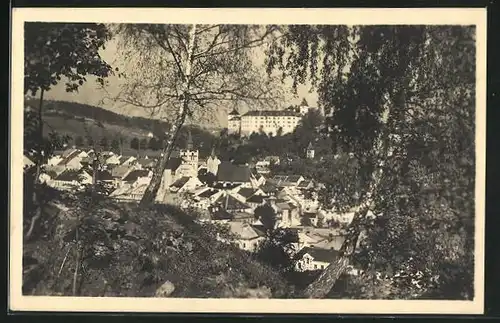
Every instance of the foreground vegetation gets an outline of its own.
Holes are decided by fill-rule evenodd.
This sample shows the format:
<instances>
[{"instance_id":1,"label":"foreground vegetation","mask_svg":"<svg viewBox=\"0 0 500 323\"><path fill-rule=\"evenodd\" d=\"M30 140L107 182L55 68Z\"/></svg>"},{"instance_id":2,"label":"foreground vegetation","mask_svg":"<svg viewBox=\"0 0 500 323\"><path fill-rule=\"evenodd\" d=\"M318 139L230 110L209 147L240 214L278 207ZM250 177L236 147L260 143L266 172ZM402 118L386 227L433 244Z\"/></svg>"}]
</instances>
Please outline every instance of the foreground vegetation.
<instances>
[{"instance_id":1,"label":"foreground vegetation","mask_svg":"<svg viewBox=\"0 0 500 323\"><path fill-rule=\"evenodd\" d=\"M155 296L157 289L168 281L176 287L170 297L259 297L286 297L290 291L284 279L270 267L255 260L252 256L234 246L216 240L217 233L224 235L225 231L212 225L195 223L193 217L174 207L157 205L139 209L135 205L118 203L102 198L94 198L91 203L89 195L75 196L45 188L47 200L43 216L30 240L25 241L23 252L23 294L30 295L122 296ZM30 224L28 217L25 222L26 227Z\"/></svg>"}]
</instances>

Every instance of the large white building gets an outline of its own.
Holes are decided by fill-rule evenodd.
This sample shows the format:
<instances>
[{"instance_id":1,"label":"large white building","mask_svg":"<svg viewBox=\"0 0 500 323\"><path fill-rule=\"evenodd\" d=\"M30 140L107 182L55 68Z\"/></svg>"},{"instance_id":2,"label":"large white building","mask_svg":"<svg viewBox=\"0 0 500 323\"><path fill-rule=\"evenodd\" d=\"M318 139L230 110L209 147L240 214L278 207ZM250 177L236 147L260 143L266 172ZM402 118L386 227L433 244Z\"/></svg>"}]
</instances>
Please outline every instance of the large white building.
<instances>
[{"instance_id":1,"label":"large white building","mask_svg":"<svg viewBox=\"0 0 500 323\"><path fill-rule=\"evenodd\" d=\"M303 100L300 106L296 107L292 106L283 110L251 110L241 116L234 108L228 115L228 133L238 133L245 136L255 133L263 132L267 134L271 133L275 136L281 128L281 134L285 134L293 132L302 118L312 107L308 106L307 102Z\"/></svg>"}]
</instances>

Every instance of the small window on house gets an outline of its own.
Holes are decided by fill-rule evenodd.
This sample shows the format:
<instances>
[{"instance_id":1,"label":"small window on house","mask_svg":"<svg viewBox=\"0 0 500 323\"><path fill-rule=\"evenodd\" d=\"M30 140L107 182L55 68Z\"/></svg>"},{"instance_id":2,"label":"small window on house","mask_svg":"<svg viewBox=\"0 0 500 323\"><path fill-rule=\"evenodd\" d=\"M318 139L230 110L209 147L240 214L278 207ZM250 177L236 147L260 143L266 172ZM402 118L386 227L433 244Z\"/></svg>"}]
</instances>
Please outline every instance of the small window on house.
<instances>
[{"instance_id":1,"label":"small window on house","mask_svg":"<svg viewBox=\"0 0 500 323\"><path fill-rule=\"evenodd\" d=\"M317 265L314 265L314 269L317 269Z\"/></svg>"},{"instance_id":2,"label":"small window on house","mask_svg":"<svg viewBox=\"0 0 500 323\"><path fill-rule=\"evenodd\" d=\"M324 265L321 265L321 269L324 269Z\"/></svg>"},{"instance_id":3,"label":"small window on house","mask_svg":"<svg viewBox=\"0 0 500 323\"><path fill-rule=\"evenodd\" d=\"M246 244L244 243L242 243L242 247L245 248L246 248Z\"/></svg>"}]
</instances>

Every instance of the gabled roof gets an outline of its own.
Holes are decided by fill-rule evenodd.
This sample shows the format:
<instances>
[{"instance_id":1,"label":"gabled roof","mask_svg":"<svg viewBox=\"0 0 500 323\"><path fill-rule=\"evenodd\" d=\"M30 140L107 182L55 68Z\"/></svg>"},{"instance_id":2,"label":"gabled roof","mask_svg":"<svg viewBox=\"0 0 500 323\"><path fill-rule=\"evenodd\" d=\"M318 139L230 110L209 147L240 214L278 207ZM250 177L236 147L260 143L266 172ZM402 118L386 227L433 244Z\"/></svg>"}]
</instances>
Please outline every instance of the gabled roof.
<instances>
[{"instance_id":1,"label":"gabled roof","mask_svg":"<svg viewBox=\"0 0 500 323\"><path fill-rule=\"evenodd\" d=\"M309 142L309 146L308 144L307 148L309 150L315 149L314 148L312 144L312 142Z\"/></svg>"},{"instance_id":2,"label":"gabled roof","mask_svg":"<svg viewBox=\"0 0 500 323\"><path fill-rule=\"evenodd\" d=\"M131 156L120 156L119 159L119 163L122 164L126 161L130 159L131 158L133 157Z\"/></svg>"},{"instance_id":3,"label":"gabled roof","mask_svg":"<svg viewBox=\"0 0 500 323\"><path fill-rule=\"evenodd\" d=\"M304 97L301 102L301 106L309 106L307 101Z\"/></svg>"},{"instance_id":4,"label":"gabled roof","mask_svg":"<svg viewBox=\"0 0 500 323\"><path fill-rule=\"evenodd\" d=\"M74 148L70 148L65 150L61 153L61 156L63 159L68 157L73 154L77 153L78 154L81 152Z\"/></svg>"},{"instance_id":5,"label":"gabled roof","mask_svg":"<svg viewBox=\"0 0 500 323\"><path fill-rule=\"evenodd\" d=\"M270 179L275 185L280 186L292 186L297 185L297 182L301 179L301 175L277 175Z\"/></svg>"},{"instance_id":6,"label":"gabled roof","mask_svg":"<svg viewBox=\"0 0 500 323\"><path fill-rule=\"evenodd\" d=\"M123 180L129 182L134 182L139 178L144 177L148 177L149 175L149 171L147 170L134 170L128 174Z\"/></svg>"},{"instance_id":7,"label":"gabled roof","mask_svg":"<svg viewBox=\"0 0 500 323\"><path fill-rule=\"evenodd\" d=\"M249 182L251 177L251 171L249 167L245 165L235 165L230 162L225 161L220 164L218 168L217 175L217 181L238 183Z\"/></svg>"},{"instance_id":8,"label":"gabled roof","mask_svg":"<svg viewBox=\"0 0 500 323\"><path fill-rule=\"evenodd\" d=\"M211 219L214 220L231 220L235 217L232 214L223 209L218 209L218 210L212 213L211 215Z\"/></svg>"},{"instance_id":9,"label":"gabled roof","mask_svg":"<svg viewBox=\"0 0 500 323\"><path fill-rule=\"evenodd\" d=\"M112 175L109 171L105 170L101 170L97 172L97 180L106 181L110 181L114 179Z\"/></svg>"},{"instance_id":10,"label":"gabled roof","mask_svg":"<svg viewBox=\"0 0 500 323\"><path fill-rule=\"evenodd\" d=\"M265 197L257 195L254 195L247 199L248 204L249 203L255 203L259 204L263 202L265 199Z\"/></svg>"},{"instance_id":11,"label":"gabled roof","mask_svg":"<svg viewBox=\"0 0 500 323\"><path fill-rule=\"evenodd\" d=\"M328 262L332 262L337 259L338 255L339 257L339 252L333 249L324 249L309 247L305 247L299 251L296 256L297 260L303 257L306 253L313 257L314 261Z\"/></svg>"},{"instance_id":12,"label":"gabled roof","mask_svg":"<svg viewBox=\"0 0 500 323\"><path fill-rule=\"evenodd\" d=\"M34 166L34 162L29 159L25 154L23 157L23 159L24 167L27 168Z\"/></svg>"},{"instance_id":13,"label":"gabled roof","mask_svg":"<svg viewBox=\"0 0 500 323\"><path fill-rule=\"evenodd\" d=\"M74 150L71 152L58 163L58 165L65 165L70 162L73 158L77 157L80 153L80 151L76 150Z\"/></svg>"},{"instance_id":14,"label":"gabled roof","mask_svg":"<svg viewBox=\"0 0 500 323\"><path fill-rule=\"evenodd\" d=\"M244 187L242 188L240 188L237 193L242 196L246 198L249 198L255 194L258 191L252 188L248 188Z\"/></svg>"},{"instance_id":15,"label":"gabled roof","mask_svg":"<svg viewBox=\"0 0 500 323\"><path fill-rule=\"evenodd\" d=\"M215 190L209 189L207 190L206 190L197 195L198 196L202 198L208 198L219 192L219 190Z\"/></svg>"},{"instance_id":16,"label":"gabled roof","mask_svg":"<svg viewBox=\"0 0 500 323\"><path fill-rule=\"evenodd\" d=\"M168 169L172 171L176 171L178 168L182 163L182 158L178 157L171 157L167 163L166 169Z\"/></svg>"},{"instance_id":17,"label":"gabled roof","mask_svg":"<svg viewBox=\"0 0 500 323\"><path fill-rule=\"evenodd\" d=\"M179 189L181 188L189 181L190 177L184 176L177 180L172 184L171 183L170 187L174 187Z\"/></svg>"},{"instance_id":18,"label":"gabled roof","mask_svg":"<svg viewBox=\"0 0 500 323\"><path fill-rule=\"evenodd\" d=\"M56 177L55 180L60 181L67 181L69 182L74 181L78 181L80 180L83 173L81 170L67 170L63 172Z\"/></svg>"},{"instance_id":19,"label":"gabled roof","mask_svg":"<svg viewBox=\"0 0 500 323\"><path fill-rule=\"evenodd\" d=\"M131 167L130 166L126 166L120 165L121 166L114 167L111 172L111 175L115 178L121 178L127 174L131 169Z\"/></svg>"},{"instance_id":20,"label":"gabled roof","mask_svg":"<svg viewBox=\"0 0 500 323\"><path fill-rule=\"evenodd\" d=\"M251 240L256 238L263 237L265 234L260 230L249 224L240 222L229 222L228 224L231 232L236 235L241 239L247 240Z\"/></svg>"},{"instance_id":21,"label":"gabled roof","mask_svg":"<svg viewBox=\"0 0 500 323\"><path fill-rule=\"evenodd\" d=\"M297 187L302 188L309 187L307 186L314 185L314 182L311 180L305 180L300 183L299 184Z\"/></svg>"},{"instance_id":22,"label":"gabled roof","mask_svg":"<svg viewBox=\"0 0 500 323\"><path fill-rule=\"evenodd\" d=\"M228 194L225 195L223 195L216 199L217 200L213 203L219 205L223 208L229 211L232 210L238 210L249 209L250 207L246 204L239 201L235 198Z\"/></svg>"},{"instance_id":23,"label":"gabled roof","mask_svg":"<svg viewBox=\"0 0 500 323\"><path fill-rule=\"evenodd\" d=\"M278 191L278 187L274 184L268 181L265 181L267 182L260 186L260 189L266 193L276 192Z\"/></svg>"},{"instance_id":24,"label":"gabled roof","mask_svg":"<svg viewBox=\"0 0 500 323\"><path fill-rule=\"evenodd\" d=\"M299 175L291 175L289 176L288 176L286 180L289 182L295 182L299 181L299 179L303 176Z\"/></svg>"},{"instance_id":25,"label":"gabled roof","mask_svg":"<svg viewBox=\"0 0 500 323\"><path fill-rule=\"evenodd\" d=\"M232 108L234 109L228 114L231 115L239 115L238 110L237 112L236 108Z\"/></svg>"},{"instance_id":26,"label":"gabled roof","mask_svg":"<svg viewBox=\"0 0 500 323\"><path fill-rule=\"evenodd\" d=\"M142 166L151 166L155 164L156 160L152 158L141 158L137 160L137 163L141 165Z\"/></svg>"}]
</instances>

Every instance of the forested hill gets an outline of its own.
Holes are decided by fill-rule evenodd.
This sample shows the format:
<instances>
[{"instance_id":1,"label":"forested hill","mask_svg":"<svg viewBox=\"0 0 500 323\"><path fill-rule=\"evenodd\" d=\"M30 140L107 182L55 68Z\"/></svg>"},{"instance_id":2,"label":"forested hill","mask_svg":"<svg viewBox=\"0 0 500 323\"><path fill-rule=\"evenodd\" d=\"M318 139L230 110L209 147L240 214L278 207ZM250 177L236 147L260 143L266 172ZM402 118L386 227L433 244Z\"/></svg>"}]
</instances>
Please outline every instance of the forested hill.
<instances>
[{"instance_id":1,"label":"forested hill","mask_svg":"<svg viewBox=\"0 0 500 323\"><path fill-rule=\"evenodd\" d=\"M46 100L44 103L44 114L47 116L57 116L68 117L82 120L82 118L92 119L98 122L125 127L130 127L150 131L154 125L160 129L168 127L168 123L163 121L141 117L122 115L99 107L75 102L65 101ZM38 106L39 103L37 99L27 100L25 105Z\"/></svg>"},{"instance_id":2,"label":"forested hill","mask_svg":"<svg viewBox=\"0 0 500 323\"><path fill-rule=\"evenodd\" d=\"M168 129L169 124L164 121L142 117L122 115L102 108L90 105L66 101L45 100L43 107L43 117L45 122L44 133L54 131L62 135L67 135L71 137L74 143L78 137L87 138L91 135L94 141L99 140L104 136L109 141L121 138L128 149L130 143L134 138L140 140L149 140L148 133L152 132L156 134L161 133ZM200 155L208 155L218 133L208 130L196 125L186 125L181 132L177 145L184 145L187 138L187 132L190 131L192 136L194 145L200 150ZM39 103L37 99L25 100L25 105L37 108Z\"/></svg>"}]
</instances>

